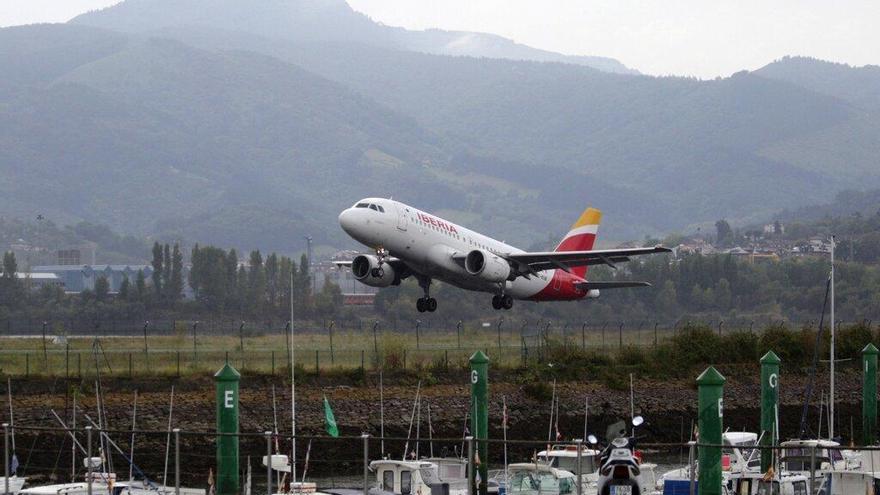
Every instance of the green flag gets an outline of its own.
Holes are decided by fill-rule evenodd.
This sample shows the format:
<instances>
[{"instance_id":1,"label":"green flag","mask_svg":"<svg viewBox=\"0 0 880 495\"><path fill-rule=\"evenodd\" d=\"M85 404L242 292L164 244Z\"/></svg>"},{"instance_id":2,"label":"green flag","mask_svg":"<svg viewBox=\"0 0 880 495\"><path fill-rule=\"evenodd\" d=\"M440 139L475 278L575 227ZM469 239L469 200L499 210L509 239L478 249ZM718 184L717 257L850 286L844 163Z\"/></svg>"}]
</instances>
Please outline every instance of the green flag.
<instances>
[{"instance_id":1,"label":"green flag","mask_svg":"<svg viewBox=\"0 0 880 495\"><path fill-rule=\"evenodd\" d=\"M324 395L324 404L325 424L325 428L328 434L333 437L338 437L339 433L334 415L328 400Z\"/></svg>"}]
</instances>

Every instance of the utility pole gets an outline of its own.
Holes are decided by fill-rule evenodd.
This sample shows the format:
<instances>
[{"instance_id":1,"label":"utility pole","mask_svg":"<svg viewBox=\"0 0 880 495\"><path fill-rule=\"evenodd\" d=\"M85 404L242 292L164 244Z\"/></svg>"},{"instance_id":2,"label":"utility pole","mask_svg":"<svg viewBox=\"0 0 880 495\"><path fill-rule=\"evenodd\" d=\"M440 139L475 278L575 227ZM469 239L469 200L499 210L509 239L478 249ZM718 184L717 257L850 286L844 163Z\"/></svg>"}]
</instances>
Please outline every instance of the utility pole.
<instances>
[{"instance_id":1,"label":"utility pole","mask_svg":"<svg viewBox=\"0 0 880 495\"><path fill-rule=\"evenodd\" d=\"M835 279L834 260L835 238L832 234L830 241L830 257L831 261L830 282L830 318L831 322L830 343L830 389L829 412L829 439L834 439L835 403L835 342L836 332L835 309Z\"/></svg>"}]
</instances>

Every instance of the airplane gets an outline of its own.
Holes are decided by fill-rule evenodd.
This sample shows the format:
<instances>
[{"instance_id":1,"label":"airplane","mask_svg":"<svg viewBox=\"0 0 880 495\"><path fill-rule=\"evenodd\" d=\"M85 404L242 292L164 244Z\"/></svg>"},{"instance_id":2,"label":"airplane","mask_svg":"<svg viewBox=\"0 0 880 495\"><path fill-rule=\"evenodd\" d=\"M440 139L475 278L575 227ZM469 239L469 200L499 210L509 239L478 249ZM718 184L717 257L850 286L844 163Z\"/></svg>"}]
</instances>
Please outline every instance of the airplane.
<instances>
[{"instance_id":1,"label":"airplane","mask_svg":"<svg viewBox=\"0 0 880 495\"><path fill-rule=\"evenodd\" d=\"M585 298L598 298L601 290L619 288L651 286L646 282L612 281L587 281L586 274L589 265L605 265L615 268L614 264L629 261L632 256L671 252L663 246L622 249L592 250L602 213L594 208L586 208L553 252L527 252L398 201L380 198L364 198L339 214L339 222L342 229L355 240L372 249L373 253L357 255L353 260L334 262L341 267L350 267L356 280L369 286L382 288L397 285L410 276L416 278L425 295L416 302L418 312L434 312L437 308L437 300L429 295L432 280L437 279L463 289L493 294L492 307L497 310L512 308L514 299L538 301L570 301Z\"/></svg>"}]
</instances>

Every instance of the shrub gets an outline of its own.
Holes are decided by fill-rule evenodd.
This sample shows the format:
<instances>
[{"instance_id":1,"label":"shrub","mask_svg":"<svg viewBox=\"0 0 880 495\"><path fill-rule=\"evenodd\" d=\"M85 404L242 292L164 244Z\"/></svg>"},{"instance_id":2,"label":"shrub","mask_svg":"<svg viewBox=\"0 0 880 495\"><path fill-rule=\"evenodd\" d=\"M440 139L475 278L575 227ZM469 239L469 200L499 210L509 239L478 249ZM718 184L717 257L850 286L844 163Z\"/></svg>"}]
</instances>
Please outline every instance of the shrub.
<instances>
[{"instance_id":1,"label":"shrub","mask_svg":"<svg viewBox=\"0 0 880 495\"><path fill-rule=\"evenodd\" d=\"M784 363L794 366L799 366L808 364L812 358L812 353L807 353L801 335L787 328L786 324L777 324L769 327L765 329L759 340L758 348L760 356L771 350L775 352Z\"/></svg>"}]
</instances>

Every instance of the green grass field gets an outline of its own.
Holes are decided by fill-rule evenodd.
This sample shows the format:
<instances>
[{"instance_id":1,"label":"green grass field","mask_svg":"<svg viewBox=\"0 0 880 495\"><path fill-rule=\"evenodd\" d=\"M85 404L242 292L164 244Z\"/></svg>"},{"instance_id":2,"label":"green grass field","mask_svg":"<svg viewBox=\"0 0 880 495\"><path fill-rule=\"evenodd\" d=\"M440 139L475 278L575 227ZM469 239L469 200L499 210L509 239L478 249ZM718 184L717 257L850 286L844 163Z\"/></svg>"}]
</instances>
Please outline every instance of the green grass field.
<instances>
[{"instance_id":1,"label":"green grass field","mask_svg":"<svg viewBox=\"0 0 880 495\"><path fill-rule=\"evenodd\" d=\"M227 360L243 370L262 373L281 373L289 361L289 340L285 335L233 336L193 336L182 333L173 336L123 337L68 338L66 343L58 343L53 336L44 341L41 337L0 337L0 373L13 376L93 376L96 372L96 358L100 373L118 376L171 375L214 371ZM295 335L295 362L308 371L359 368L374 369L378 367L415 369L431 367L465 367L470 354L478 349L485 350L498 366L514 367L522 363L524 346L528 354L538 348L543 339L538 336L521 337L518 331L501 331L490 327L473 330L439 332L435 330L417 332L363 331L306 332ZM654 341L653 329L629 329L607 328L603 343L609 348L625 345L652 345ZM598 330L554 329L548 337L571 346L602 347L604 338Z\"/></svg>"}]
</instances>

